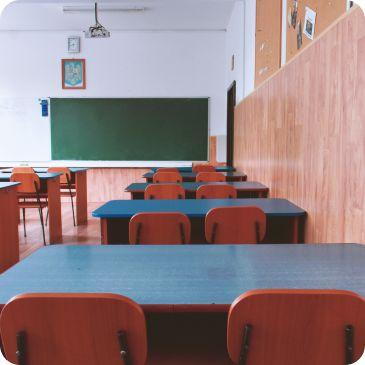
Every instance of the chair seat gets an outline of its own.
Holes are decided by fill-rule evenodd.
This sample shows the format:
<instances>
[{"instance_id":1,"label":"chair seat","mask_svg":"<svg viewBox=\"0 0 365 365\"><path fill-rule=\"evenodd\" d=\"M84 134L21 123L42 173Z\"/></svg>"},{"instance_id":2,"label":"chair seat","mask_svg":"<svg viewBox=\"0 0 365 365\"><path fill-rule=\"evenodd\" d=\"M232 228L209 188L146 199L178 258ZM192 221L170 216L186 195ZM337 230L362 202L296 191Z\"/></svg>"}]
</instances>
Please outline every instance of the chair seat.
<instances>
[{"instance_id":1,"label":"chair seat","mask_svg":"<svg viewBox=\"0 0 365 365\"><path fill-rule=\"evenodd\" d=\"M48 203L46 202L40 202L40 204L36 201L19 201L18 204L19 208L23 209L30 208L40 208L38 207L44 208L48 206Z\"/></svg>"},{"instance_id":2,"label":"chair seat","mask_svg":"<svg viewBox=\"0 0 365 365\"><path fill-rule=\"evenodd\" d=\"M61 190L63 189L67 189L68 191L69 187L67 183L60 183L60 188ZM76 189L76 185L75 184L71 184L71 189L74 190Z\"/></svg>"},{"instance_id":3,"label":"chair seat","mask_svg":"<svg viewBox=\"0 0 365 365\"><path fill-rule=\"evenodd\" d=\"M17 195L19 199L37 199L37 194L35 193L26 193L28 194L22 193L18 193ZM39 196L39 198L43 199L47 199L48 198L48 194L46 193L40 193Z\"/></svg>"}]
</instances>

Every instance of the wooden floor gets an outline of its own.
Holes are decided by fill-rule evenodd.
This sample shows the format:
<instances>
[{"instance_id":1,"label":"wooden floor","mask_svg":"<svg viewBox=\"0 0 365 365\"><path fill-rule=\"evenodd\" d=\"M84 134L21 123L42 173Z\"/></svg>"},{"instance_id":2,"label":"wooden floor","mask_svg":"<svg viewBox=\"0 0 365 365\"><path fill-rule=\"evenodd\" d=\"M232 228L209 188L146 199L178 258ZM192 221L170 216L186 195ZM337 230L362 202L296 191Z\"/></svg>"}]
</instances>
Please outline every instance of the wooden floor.
<instances>
[{"instance_id":1,"label":"wooden floor","mask_svg":"<svg viewBox=\"0 0 365 365\"><path fill-rule=\"evenodd\" d=\"M67 202L62 202L62 209L63 239L63 244L100 244L100 220L91 216L92 211L99 207L103 203L88 203L88 225L73 227L71 204ZM28 209L26 212L26 223L27 237L24 237L23 223L22 219L19 225L19 234L20 258L23 259L39 248L43 246L42 232L38 212L34 209ZM46 240L48 240L48 229L46 226Z\"/></svg>"}]
</instances>

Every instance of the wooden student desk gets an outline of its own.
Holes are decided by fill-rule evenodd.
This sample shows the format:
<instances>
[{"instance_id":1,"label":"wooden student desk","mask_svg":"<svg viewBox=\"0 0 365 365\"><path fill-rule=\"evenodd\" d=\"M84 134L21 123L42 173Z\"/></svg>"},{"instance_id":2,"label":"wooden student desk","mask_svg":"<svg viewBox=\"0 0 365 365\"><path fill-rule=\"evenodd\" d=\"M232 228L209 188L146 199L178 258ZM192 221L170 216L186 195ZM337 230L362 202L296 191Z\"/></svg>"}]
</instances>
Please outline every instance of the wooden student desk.
<instances>
[{"instance_id":1,"label":"wooden student desk","mask_svg":"<svg viewBox=\"0 0 365 365\"><path fill-rule=\"evenodd\" d=\"M70 167L71 175L71 184L75 185L76 195L76 221L77 225L87 224L87 172L88 168L80 168ZM33 167L34 171L38 174L42 174L47 173L48 168L43 168ZM5 172L10 173L12 172L12 168L8 168L6 169L2 169L1 172Z\"/></svg>"},{"instance_id":2,"label":"wooden student desk","mask_svg":"<svg viewBox=\"0 0 365 365\"><path fill-rule=\"evenodd\" d=\"M17 187L20 183L8 183L0 182L0 274L19 261L19 249L18 226L19 215L17 197Z\"/></svg>"},{"instance_id":3,"label":"wooden student desk","mask_svg":"<svg viewBox=\"0 0 365 365\"><path fill-rule=\"evenodd\" d=\"M88 246L58 245L41 248L0 276L0 304L4 304L17 294L43 292L69 292L112 293L126 295L144 307L148 311L192 311L203 310L207 312L227 311L232 302L241 294L250 290L264 288L339 289L352 291L365 297L365 245L345 244L269 245L186 245L158 246L148 245Z\"/></svg>"},{"instance_id":4,"label":"wooden student desk","mask_svg":"<svg viewBox=\"0 0 365 365\"><path fill-rule=\"evenodd\" d=\"M287 200L282 199L186 199L184 200L118 200L110 201L97 209L92 214L93 216L101 219L101 242L104 244L116 244L128 242L128 226L130 218L134 215L141 212L180 212L186 214L190 219L192 225L191 236L191 243L205 242L204 227L204 223L205 217L209 210L215 207L244 206L258 206L267 214L267 231L263 242L282 243L296 243L304 241L304 224L306 215L305 211Z\"/></svg>"},{"instance_id":5,"label":"wooden student desk","mask_svg":"<svg viewBox=\"0 0 365 365\"><path fill-rule=\"evenodd\" d=\"M2 306L14 296L23 293L68 292L113 293L127 296L141 305L145 312L147 324L149 349L147 365L231 365L226 348L226 332L227 312L231 304L239 295L250 290L265 288L338 289L349 290L365 297L365 246L349 244L321 245L233 245L129 246L53 246L42 248L0 276L0 302Z\"/></svg>"},{"instance_id":6,"label":"wooden student desk","mask_svg":"<svg viewBox=\"0 0 365 365\"><path fill-rule=\"evenodd\" d=\"M60 185L60 173L39 173L40 183L41 184L40 191L41 193L45 193L48 195L48 199L49 221L48 225L49 231L49 240L50 244L54 243L58 243L62 242L62 229L61 208ZM0 172L0 182L9 182L10 180L11 173L5 172Z\"/></svg>"},{"instance_id":7,"label":"wooden student desk","mask_svg":"<svg viewBox=\"0 0 365 365\"><path fill-rule=\"evenodd\" d=\"M237 198L248 198L246 197L254 198L267 198L268 193L270 188L258 182L252 182L242 181L240 182L226 182L222 183L216 182L206 183L188 182L180 184L185 189L186 195L186 199L196 199L196 192L199 187L205 185L230 185L234 187L237 191ZM144 192L149 183L133 183L126 188L124 192L131 192L131 199L144 199Z\"/></svg>"},{"instance_id":8,"label":"wooden student desk","mask_svg":"<svg viewBox=\"0 0 365 365\"><path fill-rule=\"evenodd\" d=\"M227 181L246 181L247 179L247 175L243 173L239 172L224 172L221 174L225 175ZM195 182L197 173L189 172L181 172L181 177L182 175L183 182ZM143 175L143 178L145 178L147 183L152 183L154 173L152 172L148 172Z\"/></svg>"},{"instance_id":9,"label":"wooden student desk","mask_svg":"<svg viewBox=\"0 0 365 365\"><path fill-rule=\"evenodd\" d=\"M230 166L216 166L215 169L216 172L233 172L237 170L234 167ZM183 167L175 167L177 168L179 172L192 172L192 167L190 166L185 166ZM160 168L158 167L154 167L150 169L154 173ZM159 167L162 168L163 170L163 167Z\"/></svg>"}]
</instances>

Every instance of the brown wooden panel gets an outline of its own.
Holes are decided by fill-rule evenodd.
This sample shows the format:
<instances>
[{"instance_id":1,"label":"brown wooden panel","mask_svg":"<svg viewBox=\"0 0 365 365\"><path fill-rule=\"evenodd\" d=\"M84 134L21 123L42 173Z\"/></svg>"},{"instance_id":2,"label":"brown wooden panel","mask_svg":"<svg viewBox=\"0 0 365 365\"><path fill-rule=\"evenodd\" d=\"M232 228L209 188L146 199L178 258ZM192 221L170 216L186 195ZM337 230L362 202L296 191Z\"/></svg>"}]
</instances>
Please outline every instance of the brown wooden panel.
<instances>
[{"instance_id":1,"label":"brown wooden panel","mask_svg":"<svg viewBox=\"0 0 365 365\"><path fill-rule=\"evenodd\" d=\"M316 38L338 18L346 11L347 4L347 0L337 0L333 1L323 0L298 0L298 9L297 24L301 21L302 31L304 26L305 12L305 8L308 7L315 11L317 15L316 20L314 38ZM298 26L295 30L292 26L289 26L289 22L287 20L287 37L286 56L288 61L294 57L299 52L297 42L297 36ZM287 0L287 11L288 17L294 7L294 0ZM301 49L302 49L313 41L309 39L303 34L302 35L303 43Z\"/></svg>"},{"instance_id":2,"label":"brown wooden panel","mask_svg":"<svg viewBox=\"0 0 365 365\"><path fill-rule=\"evenodd\" d=\"M83 201L87 198L88 202L104 202L115 199L130 199L130 194L123 191L125 188L132 183L139 182L145 182L142 176L151 170L148 168L94 168L87 171L87 192L86 197L83 194ZM210 136L210 154L211 158L210 163L215 166L221 165L225 165L225 163L218 163L216 160L216 136ZM85 222L85 204L82 204L83 208L82 212L83 212L81 223ZM80 204L78 200L76 204ZM80 218L78 216L78 223Z\"/></svg>"},{"instance_id":3,"label":"brown wooden panel","mask_svg":"<svg viewBox=\"0 0 365 365\"><path fill-rule=\"evenodd\" d=\"M282 0L256 0L256 39L255 43L256 53L255 60L256 64L255 79L255 85L256 87L273 74L280 68L281 62L281 31L282 23L281 19L282 9Z\"/></svg>"},{"instance_id":4,"label":"brown wooden panel","mask_svg":"<svg viewBox=\"0 0 365 365\"><path fill-rule=\"evenodd\" d=\"M18 227L19 216L18 211L17 195L16 192L18 187L15 186L4 189L0 189L0 274L19 261L19 250Z\"/></svg>"},{"instance_id":5,"label":"brown wooden panel","mask_svg":"<svg viewBox=\"0 0 365 365\"><path fill-rule=\"evenodd\" d=\"M365 242L365 168L365 30L365 19L361 10L357 7L341 17L332 27L252 94L237 106L235 114L235 142L234 161L238 170L244 169L252 180L260 181L270 187L270 197L286 198L305 209L309 215L307 220L305 237L307 242Z\"/></svg>"}]
</instances>

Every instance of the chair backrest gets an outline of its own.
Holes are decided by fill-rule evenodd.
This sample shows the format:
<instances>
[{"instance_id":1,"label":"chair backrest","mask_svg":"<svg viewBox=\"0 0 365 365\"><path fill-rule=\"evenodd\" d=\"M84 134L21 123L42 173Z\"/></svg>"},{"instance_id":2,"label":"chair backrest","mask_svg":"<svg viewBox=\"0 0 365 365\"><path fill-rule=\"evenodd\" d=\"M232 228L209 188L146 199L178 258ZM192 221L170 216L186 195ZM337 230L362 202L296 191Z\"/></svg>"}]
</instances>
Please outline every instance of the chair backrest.
<instances>
[{"instance_id":1,"label":"chair backrest","mask_svg":"<svg viewBox=\"0 0 365 365\"><path fill-rule=\"evenodd\" d=\"M60 173L63 175L60 175L60 183L63 184L68 184L68 182L71 182L71 172L69 168L65 167L51 167L46 170L50 173Z\"/></svg>"},{"instance_id":2,"label":"chair backrest","mask_svg":"<svg viewBox=\"0 0 365 365\"><path fill-rule=\"evenodd\" d=\"M40 180L37 174L33 173L12 173L11 178L10 176L10 181L14 182L18 182L22 184L17 186L17 189L18 193L27 194L32 194L37 193L37 188L39 192L40 186Z\"/></svg>"},{"instance_id":3,"label":"chair backrest","mask_svg":"<svg viewBox=\"0 0 365 365\"><path fill-rule=\"evenodd\" d=\"M196 182L225 182L226 180L226 179L225 175L219 172L201 172L196 175Z\"/></svg>"},{"instance_id":4,"label":"chair backrest","mask_svg":"<svg viewBox=\"0 0 365 365\"><path fill-rule=\"evenodd\" d=\"M196 173L203 172L215 172L216 170L214 166L206 164L199 164L197 165L193 165L192 170L192 171Z\"/></svg>"},{"instance_id":5,"label":"chair backrest","mask_svg":"<svg viewBox=\"0 0 365 365\"><path fill-rule=\"evenodd\" d=\"M199 199L233 199L237 198L237 191L233 186L229 185L217 185L211 184L213 185L203 185L198 188L196 192L196 198Z\"/></svg>"},{"instance_id":6,"label":"chair backrest","mask_svg":"<svg viewBox=\"0 0 365 365\"><path fill-rule=\"evenodd\" d=\"M229 355L233 362L240 365L340 365L353 363L359 359L364 351L365 341L365 302L361 297L351 292L331 290L254 290L246 293L237 298L230 308L227 329L227 343Z\"/></svg>"},{"instance_id":7,"label":"chair backrest","mask_svg":"<svg viewBox=\"0 0 365 365\"><path fill-rule=\"evenodd\" d=\"M211 243L224 244L238 244L259 243L264 238L266 231L266 215L260 208L253 206L242 207L238 206L236 207L219 207L211 209L207 214L205 220L205 232L206 240Z\"/></svg>"},{"instance_id":8,"label":"chair backrest","mask_svg":"<svg viewBox=\"0 0 365 365\"><path fill-rule=\"evenodd\" d=\"M28 166L20 166L12 168L12 173L33 173L35 172L33 168Z\"/></svg>"},{"instance_id":9,"label":"chair backrest","mask_svg":"<svg viewBox=\"0 0 365 365\"><path fill-rule=\"evenodd\" d=\"M129 238L130 244L185 244L190 242L190 237L191 225L188 217L182 213L176 212L148 212L146 213L138 213L131 218L129 225Z\"/></svg>"},{"instance_id":10,"label":"chair backrest","mask_svg":"<svg viewBox=\"0 0 365 365\"><path fill-rule=\"evenodd\" d=\"M144 365L147 357L147 340L144 314L140 306L128 298L112 294L25 294L16 297L6 304L1 314L0 321L0 329L6 357L10 361L17 364L32 365L98 365L102 364L115 365L121 365L129 363L133 365ZM24 351L25 355L25 362L20 362L16 355L17 350ZM122 351L126 351L125 355L129 362L123 362Z\"/></svg>"},{"instance_id":11,"label":"chair backrest","mask_svg":"<svg viewBox=\"0 0 365 365\"><path fill-rule=\"evenodd\" d=\"M159 168L155 171L158 172L174 172L179 173L179 172L178 168Z\"/></svg>"},{"instance_id":12,"label":"chair backrest","mask_svg":"<svg viewBox=\"0 0 365 365\"><path fill-rule=\"evenodd\" d=\"M182 177L180 173L176 172L156 172L153 176L153 183L181 183L182 181Z\"/></svg>"},{"instance_id":13,"label":"chair backrest","mask_svg":"<svg viewBox=\"0 0 365 365\"><path fill-rule=\"evenodd\" d=\"M151 184L146 187L144 195L145 199L185 199L185 192L184 188L180 185L174 184Z\"/></svg>"}]
</instances>

